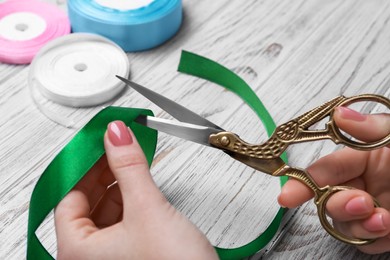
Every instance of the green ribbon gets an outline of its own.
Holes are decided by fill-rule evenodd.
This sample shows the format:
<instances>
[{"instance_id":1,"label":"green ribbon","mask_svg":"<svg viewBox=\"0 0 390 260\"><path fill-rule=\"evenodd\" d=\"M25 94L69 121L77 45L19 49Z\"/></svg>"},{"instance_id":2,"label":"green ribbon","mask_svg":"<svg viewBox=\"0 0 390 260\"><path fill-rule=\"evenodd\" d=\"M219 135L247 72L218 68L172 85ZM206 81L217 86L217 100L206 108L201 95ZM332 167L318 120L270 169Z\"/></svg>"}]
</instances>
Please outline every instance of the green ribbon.
<instances>
[{"instance_id":1,"label":"green ribbon","mask_svg":"<svg viewBox=\"0 0 390 260\"><path fill-rule=\"evenodd\" d=\"M133 122L140 114L147 115L154 115L150 110L115 107L109 107L102 110L89 121L60 152L53 160L45 170L38 181L32 193L29 211L27 242L27 259L52 259L51 255L49 254L40 242L35 233L39 226L47 216L65 196L82 178L99 159L105 153L103 139L108 124L115 120L121 120L133 130L143 150L150 166L153 159L157 141L157 131L138 124L133 124Z\"/></svg>"},{"instance_id":2,"label":"green ribbon","mask_svg":"<svg viewBox=\"0 0 390 260\"><path fill-rule=\"evenodd\" d=\"M189 52L183 51L182 53L178 71L205 79L220 85L228 89L236 94L246 102L254 111L258 116L264 125L266 129L268 136L272 135L273 131L275 130L276 126L270 114L252 89L248 85L245 81L233 72L221 65L211 60ZM221 259L241 259L253 255L268 244L272 239L278 230L285 210L280 208L271 223L263 233L257 238L251 242L243 246L236 248L227 249L216 247L217 253ZM287 177L284 176L279 179L282 187L287 180ZM282 159L287 163L287 156L284 152Z\"/></svg>"},{"instance_id":3,"label":"green ribbon","mask_svg":"<svg viewBox=\"0 0 390 260\"><path fill-rule=\"evenodd\" d=\"M153 159L157 142L157 131L132 122L140 115L154 115L151 111L143 109L109 107L102 110L89 121L59 153L44 171L33 190L30 201L27 237L27 259L53 259L40 242L36 235L36 231L47 216L66 195L83 177L100 158L104 153L103 137L109 122L116 120L121 120L132 129L144 152L150 165ZM241 97L257 114L265 125L268 134L270 135L275 128L275 123L257 96L245 82L231 71L210 60L188 52L183 52L179 67L179 71L210 80L227 88ZM232 249L216 248L218 254L221 259L239 259L252 255L268 244L279 228L284 211L281 207L266 231L253 241L241 247ZM282 186L287 179L281 178Z\"/></svg>"}]
</instances>

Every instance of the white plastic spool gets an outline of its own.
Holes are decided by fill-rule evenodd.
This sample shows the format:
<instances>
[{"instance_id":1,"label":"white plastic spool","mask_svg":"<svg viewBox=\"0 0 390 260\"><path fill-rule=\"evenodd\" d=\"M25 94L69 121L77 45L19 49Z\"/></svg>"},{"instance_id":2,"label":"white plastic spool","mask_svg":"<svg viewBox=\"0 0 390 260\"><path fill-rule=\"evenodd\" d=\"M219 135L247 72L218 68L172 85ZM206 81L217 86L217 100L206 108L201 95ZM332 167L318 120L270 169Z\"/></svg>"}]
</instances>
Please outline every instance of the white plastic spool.
<instances>
[{"instance_id":1,"label":"white plastic spool","mask_svg":"<svg viewBox=\"0 0 390 260\"><path fill-rule=\"evenodd\" d=\"M120 94L125 85L114 76L119 75L127 78L129 75L129 61L125 52L117 45L104 37L92 34L82 33L75 33L58 38L45 45L37 54L31 64L28 80L34 100L42 112L49 118L58 123L69 127L75 125L66 114L70 107L90 107L100 105L108 102ZM63 110L65 114L61 116Z\"/></svg>"}]
</instances>

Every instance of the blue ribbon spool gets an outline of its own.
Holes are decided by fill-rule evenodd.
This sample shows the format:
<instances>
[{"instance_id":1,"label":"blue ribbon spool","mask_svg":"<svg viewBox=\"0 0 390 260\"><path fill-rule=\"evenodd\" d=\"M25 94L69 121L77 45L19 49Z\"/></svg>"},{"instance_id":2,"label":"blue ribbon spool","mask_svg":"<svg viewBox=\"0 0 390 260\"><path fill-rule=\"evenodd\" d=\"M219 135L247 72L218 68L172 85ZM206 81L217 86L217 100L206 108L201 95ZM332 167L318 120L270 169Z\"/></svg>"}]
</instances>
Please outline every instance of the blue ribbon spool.
<instances>
[{"instance_id":1,"label":"blue ribbon spool","mask_svg":"<svg viewBox=\"0 0 390 260\"><path fill-rule=\"evenodd\" d=\"M179 29L182 21L182 5L181 0L154 0L149 4L136 9L123 10L100 5L98 1L90 0L67 0L68 12L73 32L86 32L98 34L109 38L121 47L128 52L146 50L158 46L174 36Z\"/></svg>"}]
</instances>

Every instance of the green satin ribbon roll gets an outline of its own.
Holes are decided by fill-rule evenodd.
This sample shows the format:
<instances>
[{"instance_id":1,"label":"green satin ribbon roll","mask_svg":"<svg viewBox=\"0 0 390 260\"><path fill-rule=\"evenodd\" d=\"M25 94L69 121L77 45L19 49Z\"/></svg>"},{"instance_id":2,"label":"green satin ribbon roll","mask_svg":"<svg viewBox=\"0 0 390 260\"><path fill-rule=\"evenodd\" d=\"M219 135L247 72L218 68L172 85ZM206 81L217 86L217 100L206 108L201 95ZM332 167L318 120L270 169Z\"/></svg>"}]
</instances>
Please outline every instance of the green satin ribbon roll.
<instances>
[{"instance_id":1,"label":"green satin ribbon roll","mask_svg":"<svg viewBox=\"0 0 390 260\"><path fill-rule=\"evenodd\" d=\"M35 233L46 217L98 160L104 153L103 137L109 122L116 120L121 120L132 129L144 152L150 165L154 156L157 140L157 131L132 122L141 114L148 115L154 115L150 110L116 107L109 107L101 111L86 124L53 160L43 173L34 188L30 202L27 238L27 259L53 259L40 242ZM256 95L244 81L228 69L210 60L188 52L183 52L178 71L207 79L223 86L240 96L257 114L263 122L269 136L276 127L270 115ZM216 248L218 254L221 259L239 259L252 255L269 243L278 230L284 212L281 208L265 232L253 241L239 248L230 249ZM283 177L281 181L282 186L287 179Z\"/></svg>"}]
</instances>

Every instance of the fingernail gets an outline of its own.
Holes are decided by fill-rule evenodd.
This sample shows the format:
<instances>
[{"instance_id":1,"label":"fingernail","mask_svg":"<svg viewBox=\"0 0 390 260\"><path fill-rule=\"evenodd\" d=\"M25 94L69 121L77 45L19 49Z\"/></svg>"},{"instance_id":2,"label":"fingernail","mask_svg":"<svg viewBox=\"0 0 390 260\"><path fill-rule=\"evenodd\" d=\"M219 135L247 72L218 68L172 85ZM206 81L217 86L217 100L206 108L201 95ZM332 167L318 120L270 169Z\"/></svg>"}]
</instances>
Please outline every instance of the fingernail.
<instances>
[{"instance_id":1,"label":"fingernail","mask_svg":"<svg viewBox=\"0 0 390 260\"><path fill-rule=\"evenodd\" d=\"M364 222L363 225L366 230L374 232L377 231L381 231L386 230L386 226L384 222L383 214L381 213L377 213L373 215L370 218Z\"/></svg>"},{"instance_id":2,"label":"fingernail","mask_svg":"<svg viewBox=\"0 0 390 260\"><path fill-rule=\"evenodd\" d=\"M282 199L281 195L282 196L280 193L279 196L277 198L278 203L282 208L286 208L288 207L284 205L282 200L281 197Z\"/></svg>"},{"instance_id":3,"label":"fingernail","mask_svg":"<svg viewBox=\"0 0 390 260\"><path fill-rule=\"evenodd\" d=\"M114 146L119 146L128 145L132 144L133 141L128 129L126 125L121 121L113 121L115 122L111 122L108 126L108 137L111 142Z\"/></svg>"},{"instance_id":4,"label":"fingernail","mask_svg":"<svg viewBox=\"0 0 390 260\"><path fill-rule=\"evenodd\" d=\"M340 114L342 118L355 121L365 121L367 117L367 116L360 113L347 107L341 107L343 106L335 108L337 109L337 110Z\"/></svg>"},{"instance_id":5,"label":"fingernail","mask_svg":"<svg viewBox=\"0 0 390 260\"><path fill-rule=\"evenodd\" d=\"M347 204L346 203L345 209L349 214L354 215L363 215L370 212L371 208L365 197L361 196L351 199Z\"/></svg>"}]
</instances>

